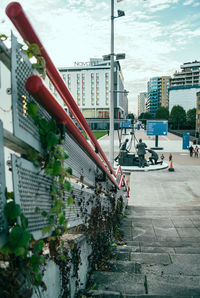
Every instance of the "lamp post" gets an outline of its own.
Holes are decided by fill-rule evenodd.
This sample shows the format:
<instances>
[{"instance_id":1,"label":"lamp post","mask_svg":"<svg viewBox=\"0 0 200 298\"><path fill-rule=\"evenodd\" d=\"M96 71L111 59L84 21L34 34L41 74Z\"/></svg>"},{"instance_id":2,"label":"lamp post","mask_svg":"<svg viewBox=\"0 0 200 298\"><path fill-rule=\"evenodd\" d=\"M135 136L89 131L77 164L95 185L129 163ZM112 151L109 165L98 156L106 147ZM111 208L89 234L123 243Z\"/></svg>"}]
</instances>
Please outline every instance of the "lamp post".
<instances>
[{"instance_id":1,"label":"lamp post","mask_svg":"<svg viewBox=\"0 0 200 298\"><path fill-rule=\"evenodd\" d=\"M110 151L109 153L110 163L113 168L114 164L114 55L115 57L114 50L114 19L125 15L124 11L120 10L118 10L118 15L116 18L114 15L114 0L111 0L111 44L110 63L110 131L109 135L110 139ZM119 58L120 60L120 55L123 55L122 56L121 60L125 58L125 54L122 54L118 54L118 60ZM119 0L117 1L120 2Z\"/></svg>"}]
</instances>

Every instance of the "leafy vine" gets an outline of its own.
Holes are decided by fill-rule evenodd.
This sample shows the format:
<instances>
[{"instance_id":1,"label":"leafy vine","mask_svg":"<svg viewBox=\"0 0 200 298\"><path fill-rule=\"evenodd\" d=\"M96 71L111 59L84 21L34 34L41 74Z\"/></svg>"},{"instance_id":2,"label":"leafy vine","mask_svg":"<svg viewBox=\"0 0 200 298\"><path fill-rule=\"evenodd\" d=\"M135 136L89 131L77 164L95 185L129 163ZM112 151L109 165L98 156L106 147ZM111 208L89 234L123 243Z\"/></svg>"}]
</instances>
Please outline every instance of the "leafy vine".
<instances>
[{"instance_id":1,"label":"leafy vine","mask_svg":"<svg viewBox=\"0 0 200 298\"><path fill-rule=\"evenodd\" d=\"M68 230L67 226L68 222L65 216L65 209L66 205L70 205L74 202L72 197L66 197L65 191L69 192L71 188L69 178L72 173L71 169L64 168L64 161L68 158L68 154L63 150L63 141L60 140L60 134L57 126L54 120L47 121L46 119L40 118L37 104L33 102L28 102L28 113L33 119L36 126L38 126L42 146L44 150L44 154L42 158L33 149L29 154L29 158L36 167L44 169L45 173L52 177L52 185L51 190L52 202L52 206L49 212L41 210L38 206L34 212L40 212L42 216L48 219L48 225L43 228L44 237L48 232L49 237L45 240L35 241L32 235L28 230L28 221L22 212L20 206L15 203L13 194L7 194L8 201L5 207L5 214L7 218L9 232L7 242L0 250L0 260L6 262L7 266L2 271L2 276L0 279L0 286L5 297L10 297L11 290L13 297L26 297L30 297L32 292L29 286L47 288L42 280L42 265L45 264L45 257L43 253L44 244L48 245L51 257L59 256L63 261L66 257L62 252L62 247L65 243L61 239L62 234ZM10 281L8 288L5 288L5 279ZM21 289L22 280L26 281Z\"/></svg>"}]
</instances>

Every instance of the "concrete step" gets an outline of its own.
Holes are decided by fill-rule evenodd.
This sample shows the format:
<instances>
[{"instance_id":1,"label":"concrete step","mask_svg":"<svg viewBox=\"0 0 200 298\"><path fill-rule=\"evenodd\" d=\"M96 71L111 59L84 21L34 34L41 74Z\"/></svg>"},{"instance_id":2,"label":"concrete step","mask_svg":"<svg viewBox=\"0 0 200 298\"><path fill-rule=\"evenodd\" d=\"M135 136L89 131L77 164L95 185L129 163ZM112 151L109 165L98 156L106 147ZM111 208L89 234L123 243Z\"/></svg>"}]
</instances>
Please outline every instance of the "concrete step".
<instances>
[{"instance_id":1,"label":"concrete step","mask_svg":"<svg viewBox=\"0 0 200 298\"><path fill-rule=\"evenodd\" d=\"M181 264L174 263L166 265L158 264L142 264L138 262L132 261L126 261L112 260L108 263L109 267L109 271L112 272L121 272L147 275L152 274L160 276L166 276L170 275L175 276L173 275L180 276L200 276L200 264L180 263Z\"/></svg>"},{"instance_id":2,"label":"concrete step","mask_svg":"<svg viewBox=\"0 0 200 298\"><path fill-rule=\"evenodd\" d=\"M109 291L116 291L122 293L138 295L147 294L146 287L146 279L144 275L125 272L100 272L95 271L97 272L93 272L90 278L91 283L97 284L96 285L98 290Z\"/></svg>"},{"instance_id":3,"label":"concrete step","mask_svg":"<svg viewBox=\"0 0 200 298\"><path fill-rule=\"evenodd\" d=\"M97 289L101 293L102 297L109 297L108 294L112 297L146 297L144 296L155 297L200 297L200 290L199 286L200 282L200 276L192 276L170 275L159 275L151 273L146 275L120 272L94 272L91 276L91 281L95 282Z\"/></svg>"},{"instance_id":4,"label":"concrete step","mask_svg":"<svg viewBox=\"0 0 200 298\"><path fill-rule=\"evenodd\" d=\"M151 241L146 241L130 240L124 241L124 244L128 246L138 247L168 247L175 248L173 247L180 248L199 248L200 246L200 239L194 238L187 239L189 238L185 239L178 239L164 240L156 241L151 239Z\"/></svg>"},{"instance_id":5,"label":"concrete step","mask_svg":"<svg viewBox=\"0 0 200 298\"><path fill-rule=\"evenodd\" d=\"M181 296L178 296L160 295L152 295L148 294L142 295L136 295L128 294L124 295L119 292L108 291L96 290L92 290L79 296L79 298L90 298L94 297L103 298L177 298ZM181 297L188 298L199 298L199 295L194 295L190 296L186 295L188 296L182 296Z\"/></svg>"}]
</instances>

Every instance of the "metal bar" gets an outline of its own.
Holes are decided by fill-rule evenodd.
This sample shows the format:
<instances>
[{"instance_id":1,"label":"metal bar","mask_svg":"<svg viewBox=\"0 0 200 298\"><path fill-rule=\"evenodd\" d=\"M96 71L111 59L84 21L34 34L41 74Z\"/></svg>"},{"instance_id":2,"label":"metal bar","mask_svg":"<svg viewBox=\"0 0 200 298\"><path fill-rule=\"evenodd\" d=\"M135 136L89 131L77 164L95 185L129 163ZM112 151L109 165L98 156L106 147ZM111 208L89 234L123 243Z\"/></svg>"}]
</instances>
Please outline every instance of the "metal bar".
<instances>
[{"instance_id":1,"label":"metal bar","mask_svg":"<svg viewBox=\"0 0 200 298\"><path fill-rule=\"evenodd\" d=\"M109 179L119 188L119 187L116 181L109 171L105 166L98 156L93 150L87 141L83 136L73 121L66 112L60 105L55 98L43 83L42 79L38 76L32 76L27 79L25 86L28 92L30 92L33 97L40 102L40 103L48 112L50 114L56 119L58 123L65 124L66 128L77 141L82 148L87 152L90 157L101 170L106 173Z\"/></svg>"},{"instance_id":2,"label":"metal bar","mask_svg":"<svg viewBox=\"0 0 200 298\"><path fill-rule=\"evenodd\" d=\"M69 109L76 119L81 127L86 133L93 145L96 150L101 156L105 162L109 169L112 174L114 171L108 160L106 156L91 130L86 120L83 116L80 110L68 89L59 72L54 65L44 47L34 30L23 10L22 6L17 2L11 2L6 9L6 13L13 23L23 38L23 39L28 41L30 43L35 43L40 47L41 54L44 58L46 62L46 70L48 75L50 79L53 83L56 89Z\"/></svg>"},{"instance_id":3,"label":"metal bar","mask_svg":"<svg viewBox=\"0 0 200 298\"><path fill-rule=\"evenodd\" d=\"M114 162L114 0L111 0L111 55L110 53L111 58L110 77L110 135L110 153L109 151L110 163L113 168Z\"/></svg>"}]
</instances>

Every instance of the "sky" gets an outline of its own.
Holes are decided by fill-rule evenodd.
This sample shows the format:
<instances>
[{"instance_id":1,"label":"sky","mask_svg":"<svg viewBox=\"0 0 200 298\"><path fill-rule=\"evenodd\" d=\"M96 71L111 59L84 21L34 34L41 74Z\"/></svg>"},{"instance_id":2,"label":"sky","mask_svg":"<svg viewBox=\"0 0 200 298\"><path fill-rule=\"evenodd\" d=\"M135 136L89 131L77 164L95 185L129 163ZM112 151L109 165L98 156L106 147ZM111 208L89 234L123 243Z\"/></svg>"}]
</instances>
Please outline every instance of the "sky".
<instances>
[{"instance_id":1,"label":"sky","mask_svg":"<svg viewBox=\"0 0 200 298\"><path fill-rule=\"evenodd\" d=\"M126 53L126 59L120 61L124 78L125 89L129 91L128 97L129 101L129 112L137 114L137 97L139 93L147 91L147 82L152 77L166 75L172 75L176 70L180 70L180 66L185 62L190 62L196 60L200 61L200 0L125 0L118 2L114 0L115 14L117 17L117 10L123 10L126 16L114 19L114 53ZM19 0L22 6L31 23L51 58L57 67L67 67L74 66L74 62L87 62L92 58L102 58L103 55L110 54L111 24L110 18L111 12L111 0ZM19 36L5 12L5 8L11 1L5 0L1 0L0 5L0 34L5 34L9 36L12 29L16 36Z\"/></svg>"}]
</instances>

